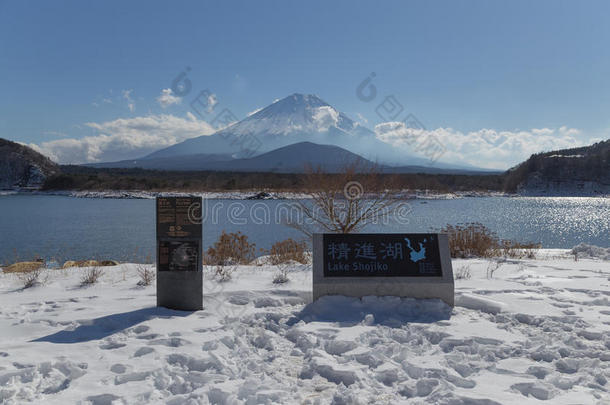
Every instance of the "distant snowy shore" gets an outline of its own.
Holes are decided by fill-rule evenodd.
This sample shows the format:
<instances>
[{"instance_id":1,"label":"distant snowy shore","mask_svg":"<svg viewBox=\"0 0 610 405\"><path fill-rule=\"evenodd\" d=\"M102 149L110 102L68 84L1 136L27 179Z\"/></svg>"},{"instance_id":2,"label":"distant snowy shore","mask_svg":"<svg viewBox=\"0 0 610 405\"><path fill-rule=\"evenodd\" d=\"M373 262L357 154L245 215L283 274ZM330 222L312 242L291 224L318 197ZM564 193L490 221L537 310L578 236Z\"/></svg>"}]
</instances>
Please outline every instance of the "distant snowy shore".
<instances>
[{"instance_id":1,"label":"distant snowy shore","mask_svg":"<svg viewBox=\"0 0 610 405\"><path fill-rule=\"evenodd\" d=\"M453 309L438 300L419 300L372 296L362 299L334 296L311 302L311 268L307 265L291 266L286 285L271 282L279 269L269 265L237 266L230 281L218 282L211 267L204 271L204 311L184 312L155 307L155 286L137 286L139 265L127 264L105 268L100 281L91 287L79 287L84 269L44 270L41 284L24 290L18 275L0 272L0 402L7 404L38 403L142 404L147 403L254 404L289 403L314 404L428 403L443 404L538 404L542 399L553 404L607 404L610 396L610 266L608 261L571 257L569 250L543 249L532 259L506 261L488 278L489 259L453 259L454 272L464 277L456 280L456 305Z\"/></svg>"},{"instance_id":2,"label":"distant snowy shore","mask_svg":"<svg viewBox=\"0 0 610 405\"><path fill-rule=\"evenodd\" d=\"M0 196L19 194L46 195L53 195L83 198L128 199L153 199L159 196L200 196L205 199L227 199L234 200L257 199L300 199L309 198L307 193L267 191L231 191L209 192L192 192L164 191L160 192L125 190L83 191L62 190L56 191L27 190L0 190ZM532 191L517 193L507 193L491 191L463 191L443 193L427 190L406 190L401 193L405 199L441 199L445 200L472 197L563 197L610 198L610 195L599 194L595 195L573 191L563 193L548 193L544 191L536 192Z\"/></svg>"},{"instance_id":3,"label":"distant snowy shore","mask_svg":"<svg viewBox=\"0 0 610 405\"><path fill-rule=\"evenodd\" d=\"M7 191L0 191L0 195L8 195L20 193L38 195L51 195L66 196L78 198L98 198L121 199L153 199L159 196L200 196L206 199L233 199L237 200L254 199L299 199L310 198L307 193L265 191L258 191L254 190L250 191L218 192L178 192L166 191L160 192L142 191L120 190L92 191L73 191L69 190L63 191ZM498 192L483 192L475 191L446 193L442 193L426 190L405 190L400 194L406 199L452 199L468 197L492 197L515 196L515 194L502 193Z\"/></svg>"}]
</instances>

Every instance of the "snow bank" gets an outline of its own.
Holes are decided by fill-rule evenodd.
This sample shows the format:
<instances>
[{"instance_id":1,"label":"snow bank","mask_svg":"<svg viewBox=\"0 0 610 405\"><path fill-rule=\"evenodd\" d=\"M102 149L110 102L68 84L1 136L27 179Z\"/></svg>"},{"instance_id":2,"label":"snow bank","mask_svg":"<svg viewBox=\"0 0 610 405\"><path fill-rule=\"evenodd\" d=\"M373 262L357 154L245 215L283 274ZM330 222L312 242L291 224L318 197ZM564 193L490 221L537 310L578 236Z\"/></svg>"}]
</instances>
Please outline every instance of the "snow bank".
<instances>
[{"instance_id":1,"label":"snow bank","mask_svg":"<svg viewBox=\"0 0 610 405\"><path fill-rule=\"evenodd\" d=\"M606 248L596 246L582 243L572 248L571 253L572 255L576 255L580 258L586 257L587 258L597 258L603 260L610 260L610 247Z\"/></svg>"},{"instance_id":2,"label":"snow bank","mask_svg":"<svg viewBox=\"0 0 610 405\"><path fill-rule=\"evenodd\" d=\"M382 297L368 296L361 299L357 298L340 296L325 296L308 305L299 313L298 318L306 322L339 322L345 324L353 324L362 323L368 325L375 325L398 326L410 322L433 322L450 318L451 308L441 300L437 299L415 300L417 299L386 296Z\"/></svg>"},{"instance_id":3,"label":"snow bank","mask_svg":"<svg viewBox=\"0 0 610 405\"><path fill-rule=\"evenodd\" d=\"M469 294L460 294L455 297L455 305L466 308L480 311L492 314L496 314L506 309L506 305L500 302L495 301L481 297L476 296Z\"/></svg>"}]
</instances>

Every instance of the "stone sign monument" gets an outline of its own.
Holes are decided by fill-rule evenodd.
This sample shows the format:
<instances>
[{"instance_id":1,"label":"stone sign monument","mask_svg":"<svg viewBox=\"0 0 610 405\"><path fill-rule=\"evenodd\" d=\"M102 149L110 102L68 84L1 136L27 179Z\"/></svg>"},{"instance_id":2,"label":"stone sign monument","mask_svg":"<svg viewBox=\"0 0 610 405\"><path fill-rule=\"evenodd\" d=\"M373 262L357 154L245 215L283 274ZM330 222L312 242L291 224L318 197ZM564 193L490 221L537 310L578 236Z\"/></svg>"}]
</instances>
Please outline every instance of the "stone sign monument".
<instances>
[{"instance_id":1,"label":"stone sign monument","mask_svg":"<svg viewBox=\"0 0 610 405\"><path fill-rule=\"evenodd\" d=\"M169 308L183 310L198 310L203 309L203 299L202 284L203 280L202 265L202 230L201 217L202 201L201 197L157 197L156 204L157 254L157 305Z\"/></svg>"},{"instance_id":2,"label":"stone sign monument","mask_svg":"<svg viewBox=\"0 0 610 405\"><path fill-rule=\"evenodd\" d=\"M342 295L356 297L371 295L383 296L387 295L418 298L440 298L449 305L454 306L454 282L447 234L395 234L314 234L313 243L313 300L325 295Z\"/></svg>"}]
</instances>

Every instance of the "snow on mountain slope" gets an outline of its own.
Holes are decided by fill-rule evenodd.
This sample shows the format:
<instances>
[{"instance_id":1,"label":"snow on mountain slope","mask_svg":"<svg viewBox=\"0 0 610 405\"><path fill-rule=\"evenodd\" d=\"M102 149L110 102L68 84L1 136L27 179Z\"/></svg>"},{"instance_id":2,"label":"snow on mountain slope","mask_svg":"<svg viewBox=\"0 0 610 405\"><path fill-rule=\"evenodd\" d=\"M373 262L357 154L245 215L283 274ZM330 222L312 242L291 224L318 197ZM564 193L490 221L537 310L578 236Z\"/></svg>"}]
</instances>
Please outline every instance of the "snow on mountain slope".
<instances>
[{"instance_id":1,"label":"snow on mountain slope","mask_svg":"<svg viewBox=\"0 0 610 405\"><path fill-rule=\"evenodd\" d=\"M235 158L250 157L292 144L302 142L309 142L339 146L368 159L383 162L393 162L411 165L430 165L429 160L421 157L411 157L397 152L395 148L377 139L374 132L360 125L315 95L306 95L297 93L276 102L240 121L211 135L192 138L180 143L153 153L144 158L147 159L196 154L233 154Z\"/></svg>"},{"instance_id":2,"label":"snow on mountain slope","mask_svg":"<svg viewBox=\"0 0 610 405\"><path fill-rule=\"evenodd\" d=\"M306 95L296 93L276 102L235 124L219 132L228 133L239 136L251 134L278 135L284 136L296 133L308 132L312 133L328 131L332 126L349 134L359 125L315 95Z\"/></svg>"},{"instance_id":3,"label":"snow on mountain slope","mask_svg":"<svg viewBox=\"0 0 610 405\"><path fill-rule=\"evenodd\" d=\"M220 283L212 277L213 269L204 270L205 310L193 312L174 311L155 307L155 286L137 287L137 266L128 264L107 268L99 284L86 288L78 287L83 269L48 270L43 273L44 285L23 290L16 275L0 273L0 402L4 404L40 403L51 404L147 404L151 403L188 404L372 404L426 403L443 404L540 404L607 404L610 399L610 268L607 261L583 259L575 262L567 250L538 251L539 260L511 260L504 263L490 279L486 277L487 259L453 260L454 270L468 265L473 278L456 280L457 306L453 309L438 300L418 300L387 297L325 297L311 304L311 270L308 265L291 267L288 284L276 285L271 282L278 269L273 266L239 266L229 282Z\"/></svg>"}]
</instances>

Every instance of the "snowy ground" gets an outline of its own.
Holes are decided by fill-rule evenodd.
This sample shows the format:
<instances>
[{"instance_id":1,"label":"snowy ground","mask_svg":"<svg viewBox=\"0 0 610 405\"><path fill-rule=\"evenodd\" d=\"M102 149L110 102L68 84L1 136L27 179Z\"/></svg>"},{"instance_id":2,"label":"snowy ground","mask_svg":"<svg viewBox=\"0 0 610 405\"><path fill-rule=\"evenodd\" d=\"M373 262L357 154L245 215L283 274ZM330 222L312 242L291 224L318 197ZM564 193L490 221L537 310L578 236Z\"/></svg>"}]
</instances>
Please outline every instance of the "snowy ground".
<instances>
[{"instance_id":1,"label":"snowy ground","mask_svg":"<svg viewBox=\"0 0 610 405\"><path fill-rule=\"evenodd\" d=\"M207 278L205 282L205 310L191 313L155 308L155 286L138 287L135 264L106 268L101 283L90 287L78 287L83 269L45 271L46 283L23 291L15 274L0 274L0 404L32 402L49 404L218 403L278 403L393 404L402 403L493 404L497 403L610 404L610 262L587 259L574 260L564 251L543 251L537 260L509 260L487 279L488 260L453 260L454 271L468 265L473 278L456 280L457 306L452 309L439 301L368 297L362 300L330 296L310 305L311 275L308 266L294 267L288 284L278 286L271 283L277 269L271 266L242 266L235 270L232 281L221 283Z\"/></svg>"}]
</instances>

